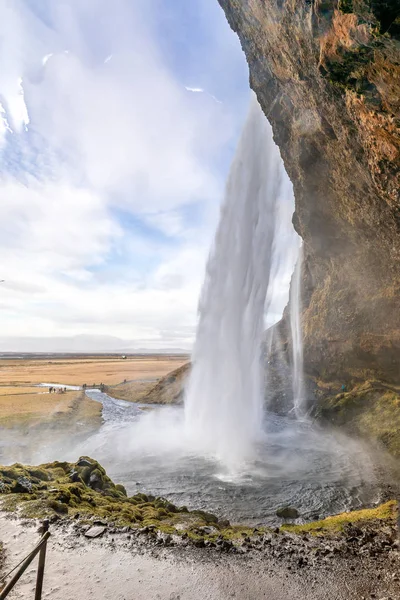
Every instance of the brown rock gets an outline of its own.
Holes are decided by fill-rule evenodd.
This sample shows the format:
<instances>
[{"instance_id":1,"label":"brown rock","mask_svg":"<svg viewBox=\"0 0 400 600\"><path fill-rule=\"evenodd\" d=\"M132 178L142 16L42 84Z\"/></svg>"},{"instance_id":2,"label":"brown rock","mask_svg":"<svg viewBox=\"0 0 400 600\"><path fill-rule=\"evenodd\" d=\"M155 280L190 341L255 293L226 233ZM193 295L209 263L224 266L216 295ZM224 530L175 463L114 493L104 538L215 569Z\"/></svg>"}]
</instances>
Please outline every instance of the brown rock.
<instances>
[{"instance_id":1,"label":"brown rock","mask_svg":"<svg viewBox=\"0 0 400 600\"><path fill-rule=\"evenodd\" d=\"M102 536L105 532L107 528L104 526L94 526L92 527L91 527L84 533L85 537L93 539Z\"/></svg>"},{"instance_id":2,"label":"brown rock","mask_svg":"<svg viewBox=\"0 0 400 600\"><path fill-rule=\"evenodd\" d=\"M250 84L271 124L288 173L294 185L296 209L293 219L294 226L304 240L303 297L304 359L307 374L323 382L338 381L342 384L354 378L379 378L392 383L400 383L400 165L399 142L400 52L398 43L393 37L381 35L390 19L384 12L371 14L368 2L350 2L340 11L336 0L308 2L265 0L219 0L231 26L238 34L250 68ZM288 352L290 343L285 314L281 329ZM388 32L398 36L397 26Z\"/></svg>"}]
</instances>

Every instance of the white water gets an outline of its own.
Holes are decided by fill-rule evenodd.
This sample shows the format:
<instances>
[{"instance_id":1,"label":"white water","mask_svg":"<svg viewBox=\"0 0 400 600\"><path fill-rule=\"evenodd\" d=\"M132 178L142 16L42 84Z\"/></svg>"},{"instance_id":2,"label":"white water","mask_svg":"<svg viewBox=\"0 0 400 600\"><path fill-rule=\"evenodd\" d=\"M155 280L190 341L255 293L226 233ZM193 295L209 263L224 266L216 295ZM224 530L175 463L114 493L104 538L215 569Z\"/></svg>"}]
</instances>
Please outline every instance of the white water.
<instances>
[{"instance_id":1,"label":"white water","mask_svg":"<svg viewBox=\"0 0 400 600\"><path fill-rule=\"evenodd\" d=\"M271 269L276 207L281 181L280 173L281 159L272 137L272 131L254 96L228 179L219 225L207 265L205 281L199 305L199 321L193 357L193 368L186 392L185 407L186 430L197 452L216 457L231 469L237 469L254 456L255 445L262 437L263 394L262 389L261 344L264 328L264 307Z\"/></svg>"},{"instance_id":2,"label":"white water","mask_svg":"<svg viewBox=\"0 0 400 600\"><path fill-rule=\"evenodd\" d=\"M301 275L303 260L303 247L300 247L298 257L292 280L290 295L290 320L292 343L292 376L293 398L293 404L296 417L301 419L305 417L306 413L306 401L304 385L303 364L303 340L301 324L302 301L301 296Z\"/></svg>"}]
</instances>

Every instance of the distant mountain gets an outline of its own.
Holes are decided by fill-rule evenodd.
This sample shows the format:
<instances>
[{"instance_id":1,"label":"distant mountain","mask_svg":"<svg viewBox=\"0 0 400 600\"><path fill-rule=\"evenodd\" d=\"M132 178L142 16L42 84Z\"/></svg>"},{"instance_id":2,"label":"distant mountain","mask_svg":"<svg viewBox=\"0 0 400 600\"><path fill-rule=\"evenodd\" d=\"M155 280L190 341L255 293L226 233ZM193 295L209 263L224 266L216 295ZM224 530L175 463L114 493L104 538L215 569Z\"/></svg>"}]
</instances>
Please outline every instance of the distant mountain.
<instances>
[{"instance_id":1,"label":"distant mountain","mask_svg":"<svg viewBox=\"0 0 400 600\"><path fill-rule=\"evenodd\" d=\"M163 348L138 346L134 340L125 340L114 336L92 335L79 335L68 337L0 337L0 354L5 353L111 353L131 354L133 353L144 354L186 354L190 352L190 348L163 347Z\"/></svg>"}]
</instances>

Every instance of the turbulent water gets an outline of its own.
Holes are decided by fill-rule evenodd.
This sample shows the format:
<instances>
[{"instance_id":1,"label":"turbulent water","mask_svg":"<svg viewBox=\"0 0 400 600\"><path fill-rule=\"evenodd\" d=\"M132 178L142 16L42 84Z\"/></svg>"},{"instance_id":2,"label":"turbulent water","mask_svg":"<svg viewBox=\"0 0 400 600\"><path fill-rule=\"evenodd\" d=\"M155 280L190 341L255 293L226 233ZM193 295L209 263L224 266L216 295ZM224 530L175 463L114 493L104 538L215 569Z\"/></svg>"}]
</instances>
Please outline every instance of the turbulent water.
<instances>
[{"instance_id":1,"label":"turbulent water","mask_svg":"<svg viewBox=\"0 0 400 600\"><path fill-rule=\"evenodd\" d=\"M297 507L303 519L322 517L376 501L379 497L379 488L374 475L373 460L361 443L340 434L319 429L308 422L266 414L263 422L265 433L264 443L259 445L257 460L247 463L245 471L234 474L224 469L220 461L200 456L192 450L190 440L184 436L184 410L180 407L143 407L114 399L96 390L88 390L92 398L103 402L105 423L100 431L68 454L70 459L76 459L77 454L89 454L101 461L115 480L123 483L131 494L141 491L167 497L175 503L208 510L237 522L277 524L276 510L287 504ZM60 454L65 458L65 448Z\"/></svg>"},{"instance_id":2,"label":"turbulent water","mask_svg":"<svg viewBox=\"0 0 400 600\"><path fill-rule=\"evenodd\" d=\"M303 259L303 248L301 247L299 251L298 258L292 280L290 299L290 319L292 342L292 375L293 401L294 411L297 418L304 418L306 413L306 401L304 385L303 368L303 344L301 324L301 274Z\"/></svg>"},{"instance_id":3,"label":"turbulent water","mask_svg":"<svg viewBox=\"0 0 400 600\"><path fill-rule=\"evenodd\" d=\"M295 506L303 519L315 518L355 508L377 501L380 496L380 486L375 477L374 459L362 444L336 432L322 430L306 421L266 414L264 420L265 438L258 448L257 459L247 464L246 469L234 474L224 468L220 461L200 456L193 451L190 440L185 435L183 407L148 407L114 399L98 390L86 390L89 396L103 404L104 423L98 432L84 438L76 434L32 429L29 433L13 431L0 439L0 463L9 464L17 461L27 464L37 464L52 460L76 461L80 455L89 455L99 460L113 479L124 484L131 495L140 491L166 497L177 504L185 505L192 509L201 508L238 522L265 524L279 523L275 513L278 508L287 505Z\"/></svg>"},{"instance_id":4,"label":"turbulent water","mask_svg":"<svg viewBox=\"0 0 400 600\"><path fill-rule=\"evenodd\" d=\"M280 185L280 156L272 138L272 131L254 96L228 179L220 221L206 271L206 276L199 307L199 321L193 358L193 367L185 398L186 429L197 451L217 458L233 469L253 457L254 446L262 437L262 373L260 352L264 328L264 308L271 268L276 206Z\"/></svg>"}]
</instances>

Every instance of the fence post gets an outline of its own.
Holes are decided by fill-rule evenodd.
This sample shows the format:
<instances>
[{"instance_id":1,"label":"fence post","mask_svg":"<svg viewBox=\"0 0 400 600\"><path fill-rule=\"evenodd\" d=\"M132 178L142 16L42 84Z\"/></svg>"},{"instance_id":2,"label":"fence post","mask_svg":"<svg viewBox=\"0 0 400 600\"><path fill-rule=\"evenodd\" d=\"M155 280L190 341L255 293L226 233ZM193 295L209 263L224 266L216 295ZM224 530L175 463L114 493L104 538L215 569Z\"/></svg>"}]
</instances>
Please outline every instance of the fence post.
<instances>
[{"instance_id":1,"label":"fence post","mask_svg":"<svg viewBox=\"0 0 400 600\"><path fill-rule=\"evenodd\" d=\"M9 582L4 588L0 590L0 600L4 600L10 592L11 590L34 559L37 553L41 550L43 545L46 545L48 537L51 535L47 530L43 535L39 543L34 549L26 558L21 564L18 570Z\"/></svg>"},{"instance_id":2,"label":"fence post","mask_svg":"<svg viewBox=\"0 0 400 600\"><path fill-rule=\"evenodd\" d=\"M35 595L35 600L41 600L42 594L43 583L45 563L47 544L47 539L40 550L39 555L38 567L36 584ZM48 532L49 526L49 520L44 520L42 527L42 533L43 535Z\"/></svg>"}]
</instances>

